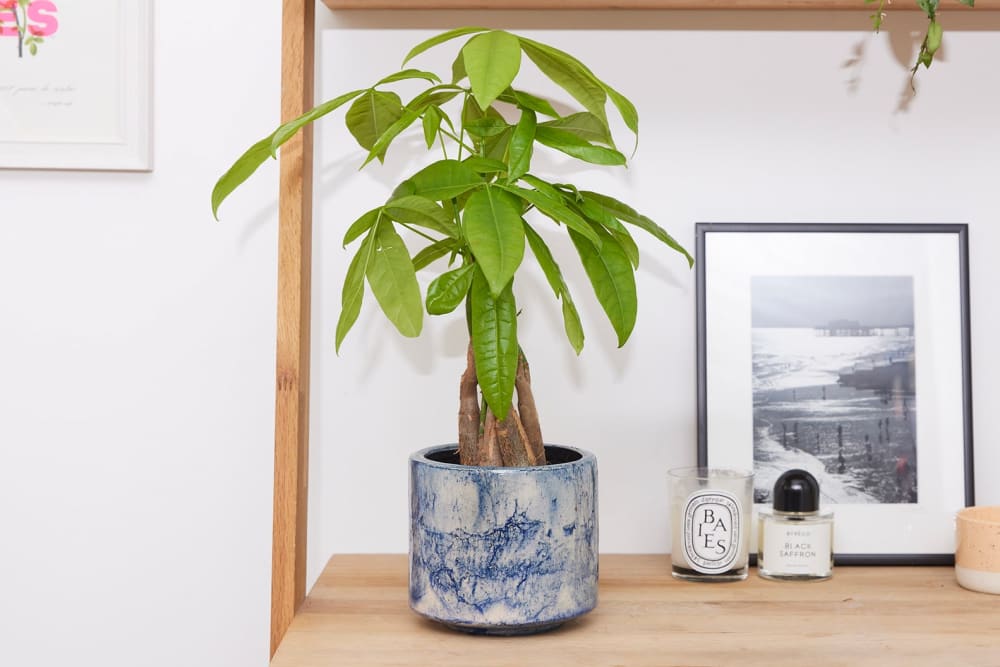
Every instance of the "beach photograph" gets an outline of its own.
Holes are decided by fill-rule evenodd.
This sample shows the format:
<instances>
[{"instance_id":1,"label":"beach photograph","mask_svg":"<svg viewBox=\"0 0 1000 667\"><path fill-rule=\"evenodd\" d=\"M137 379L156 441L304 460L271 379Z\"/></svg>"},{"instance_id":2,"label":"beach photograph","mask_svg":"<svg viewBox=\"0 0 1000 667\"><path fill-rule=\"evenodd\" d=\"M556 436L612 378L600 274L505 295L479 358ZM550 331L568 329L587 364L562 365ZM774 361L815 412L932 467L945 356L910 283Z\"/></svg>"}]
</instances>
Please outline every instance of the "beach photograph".
<instances>
[{"instance_id":1,"label":"beach photograph","mask_svg":"<svg viewBox=\"0 0 1000 667\"><path fill-rule=\"evenodd\" d=\"M810 471L819 480L823 503L886 504L916 503L918 499L917 470L915 356L912 276L755 276L751 278L753 406L754 502L770 503L774 482L781 473L794 467Z\"/></svg>"}]
</instances>

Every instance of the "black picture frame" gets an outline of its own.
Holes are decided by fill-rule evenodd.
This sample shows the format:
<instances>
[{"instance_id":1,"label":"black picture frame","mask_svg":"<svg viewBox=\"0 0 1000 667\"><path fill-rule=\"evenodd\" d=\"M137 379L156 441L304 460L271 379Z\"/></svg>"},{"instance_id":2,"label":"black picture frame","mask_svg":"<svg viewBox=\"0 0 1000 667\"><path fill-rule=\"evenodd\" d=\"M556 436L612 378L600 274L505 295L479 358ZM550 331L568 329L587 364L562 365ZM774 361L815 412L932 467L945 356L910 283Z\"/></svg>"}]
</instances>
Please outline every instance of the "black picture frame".
<instances>
[{"instance_id":1,"label":"black picture frame","mask_svg":"<svg viewBox=\"0 0 1000 667\"><path fill-rule=\"evenodd\" d=\"M716 398L716 405L710 404L709 381L727 371L718 363L712 363L712 354L724 357L718 341L726 341L744 331L741 318L733 334L716 322L725 308L712 309L709 299L723 293L727 284L739 284L739 291L748 293L752 290L741 283L739 269L728 268L734 263L725 260L739 257L776 242L779 248L783 242L791 248L815 248L818 260L824 260L829 246L834 246L834 250L850 247L849 243L855 240L866 253L873 246L893 247L893 241L926 246L941 238L941 248L932 250L934 254L949 255L951 242L945 240L954 238L957 256L951 260L958 274L946 280L957 289L948 310L957 311L958 321L944 324L952 334L947 340L956 340L961 349L942 351L957 367L947 374L957 390L960 386L960 402L944 419L955 427L960 423L962 432L954 455L961 456L961 466L954 463L948 467L956 478L945 482L945 487L950 489L947 497L956 503L961 495L961 506L974 505L974 495L970 320L969 309L968 228L965 224L780 223L697 223L696 228L696 289L698 461L699 466L731 467L726 458L732 451L745 461L744 445L726 443L724 453L713 456L709 428L713 421L723 423L720 433L729 429L729 422L716 420L713 413L731 409ZM839 539L835 539L835 562L839 565L950 565L954 563L954 546L944 547L943 534L952 527L940 524L961 507L938 508L930 504L926 509L933 525L924 525L928 532L934 532L934 547L908 549L903 554L879 544L878 538L848 539L852 546L843 551L838 548ZM858 519L865 516L867 505L843 505L841 511L833 504L836 530L852 531L851 525L845 526L840 514L854 514L854 524L867 523ZM921 504L875 504L868 512L920 511ZM913 416L913 451L916 459L920 431L917 425L919 418L931 413L924 407L915 407L921 414ZM754 421L751 421L750 460L756 466L754 451ZM920 334L915 317L910 330L912 338ZM783 252L778 249L772 259L780 265ZM757 419L751 389L751 420ZM915 390L920 391L920 376L915 373ZM925 279L923 292L940 290L925 288L933 281ZM852 277L852 268L848 265L843 276ZM713 271L727 273L725 278L714 277ZM796 271L789 269L788 281L794 280ZM746 322L745 333L753 331L750 322ZM799 446L797 424L794 445ZM933 315L924 314L924 323L928 322ZM913 483L916 487L917 472L913 472ZM713 251L710 246L718 246L724 250ZM885 433L888 441L889 428L887 420ZM752 265L759 260L752 259L746 262ZM794 263L801 263L804 259L797 257ZM935 296L936 303L945 297ZM709 349L710 337L714 349ZM843 441L839 455L843 456ZM839 273L830 279L841 278ZM749 295L744 301L753 301ZM861 274L867 273L862 265ZM726 239L720 243L713 239ZM869 449L868 460L872 460Z\"/></svg>"}]
</instances>

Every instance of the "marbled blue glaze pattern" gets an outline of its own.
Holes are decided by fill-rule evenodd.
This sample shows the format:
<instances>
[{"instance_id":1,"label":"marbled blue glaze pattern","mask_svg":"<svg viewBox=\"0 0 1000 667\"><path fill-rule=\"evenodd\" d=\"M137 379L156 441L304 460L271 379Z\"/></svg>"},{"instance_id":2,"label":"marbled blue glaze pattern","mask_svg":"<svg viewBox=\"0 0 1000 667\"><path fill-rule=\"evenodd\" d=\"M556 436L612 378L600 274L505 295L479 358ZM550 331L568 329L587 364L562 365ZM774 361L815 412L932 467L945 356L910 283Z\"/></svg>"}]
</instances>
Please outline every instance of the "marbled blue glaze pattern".
<instances>
[{"instance_id":1,"label":"marbled blue glaze pattern","mask_svg":"<svg viewBox=\"0 0 1000 667\"><path fill-rule=\"evenodd\" d=\"M544 630L592 610L596 604L598 568L597 483L596 460L592 454L569 448L557 448L579 453L579 460L534 468L479 468L428 460L429 453L454 450L454 445L427 449L410 456L411 543L410 548L410 605L417 613L462 629L500 634L514 634Z\"/></svg>"}]
</instances>

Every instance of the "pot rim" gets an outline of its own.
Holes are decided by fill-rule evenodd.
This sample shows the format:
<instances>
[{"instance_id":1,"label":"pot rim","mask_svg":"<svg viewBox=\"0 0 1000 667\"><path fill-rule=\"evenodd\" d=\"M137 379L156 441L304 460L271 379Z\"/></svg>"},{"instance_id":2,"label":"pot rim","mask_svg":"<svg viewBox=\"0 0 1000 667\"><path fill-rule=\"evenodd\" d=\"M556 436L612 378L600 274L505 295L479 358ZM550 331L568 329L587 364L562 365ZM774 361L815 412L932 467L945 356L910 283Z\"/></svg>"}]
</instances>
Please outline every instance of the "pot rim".
<instances>
[{"instance_id":1,"label":"pot rim","mask_svg":"<svg viewBox=\"0 0 1000 667\"><path fill-rule=\"evenodd\" d=\"M542 466L510 467L498 466L472 466L454 463L441 462L427 458L428 454L457 449L457 443L438 445L418 450L410 455L410 462L426 466L454 470L477 470L488 471L500 474L553 471L588 463L596 463L596 458L593 453L579 448L561 445L549 444L544 445L546 449L555 449L573 452L579 454L580 458L572 461Z\"/></svg>"}]
</instances>

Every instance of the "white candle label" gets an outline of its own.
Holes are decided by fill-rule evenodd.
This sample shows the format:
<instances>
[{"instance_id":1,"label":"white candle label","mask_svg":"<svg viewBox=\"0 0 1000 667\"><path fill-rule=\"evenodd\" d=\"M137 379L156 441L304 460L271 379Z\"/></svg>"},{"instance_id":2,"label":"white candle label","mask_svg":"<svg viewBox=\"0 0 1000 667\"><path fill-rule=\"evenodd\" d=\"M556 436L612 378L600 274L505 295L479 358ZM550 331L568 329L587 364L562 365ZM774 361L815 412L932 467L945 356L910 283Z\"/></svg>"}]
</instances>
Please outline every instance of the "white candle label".
<instances>
[{"instance_id":1,"label":"white candle label","mask_svg":"<svg viewBox=\"0 0 1000 667\"><path fill-rule=\"evenodd\" d=\"M741 522L741 507L736 497L724 491L708 490L694 492L687 499L684 512L684 553L690 567L696 571L707 574L717 574L728 571L739 553Z\"/></svg>"}]
</instances>

